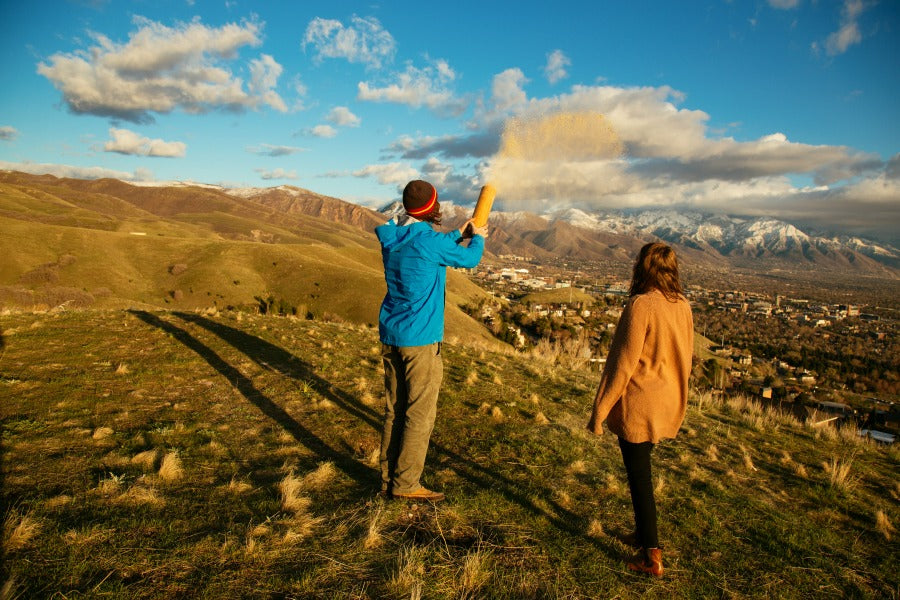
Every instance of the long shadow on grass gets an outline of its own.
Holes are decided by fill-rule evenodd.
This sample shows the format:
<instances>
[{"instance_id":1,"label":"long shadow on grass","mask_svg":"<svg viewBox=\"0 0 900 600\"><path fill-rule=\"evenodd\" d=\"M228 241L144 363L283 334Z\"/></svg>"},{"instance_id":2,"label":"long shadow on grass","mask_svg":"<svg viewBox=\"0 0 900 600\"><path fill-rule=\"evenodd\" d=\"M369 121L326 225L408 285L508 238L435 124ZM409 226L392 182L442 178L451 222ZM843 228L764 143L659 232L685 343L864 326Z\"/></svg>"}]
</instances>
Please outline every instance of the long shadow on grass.
<instances>
[{"instance_id":1,"label":"long shadow on grass","mask_svg":"<svg viewBox=\"0 0 900 600\"><path fill-rule=\"evenodd\" d=\"M211 349L186 331L147 312L133 310L129 312L146 323L168 333L199 355L224 377L248 400L292 435L297 441L326 459L331 461L361 486L371 486L376 477L373 470L352 459L347 453L335 449L295 420L283 409L257 389L251 380L229 364ZM280 370L294 357L280 348L250 335L225 327L232 332L245 336L244 344L234 346L250 355L264 357L270 367ZM177 314L182 318L203 325L209 324L223 327L211 321L190 315ZM299 371L304 372L308 371L308 367L303 366Z\"/></svg>"},{"instance_id":2,"label":"long shadow on grass","mask_svg":"<svg viewBox=\"0 0 900 600\"><path fill-rule=\"evenodd\" d=\"M275 370L286 376L307 382L316 392L353 416L368 424L380 432L382 423L380 414L361 403L353 396L336 387L316 374L310 366L280 347L240 330L195 314L178 312L174 316L199 326L215 334L264 368ZM545 517L559 529L575 536L585 536L584 517L572 512L558 504L552 497L551 490L533 490L553 512L548 512L519 490L520 486L513 480L492 469L483 466L432 440L431 448L436 454L444 456L460 476L481 489L496 489L509 501L536 515ZM592 538L586 538L610 554L618 554L615 549ZM369 484L375 483L377 478L372 475Z\"/></svg>"}]
</instances>

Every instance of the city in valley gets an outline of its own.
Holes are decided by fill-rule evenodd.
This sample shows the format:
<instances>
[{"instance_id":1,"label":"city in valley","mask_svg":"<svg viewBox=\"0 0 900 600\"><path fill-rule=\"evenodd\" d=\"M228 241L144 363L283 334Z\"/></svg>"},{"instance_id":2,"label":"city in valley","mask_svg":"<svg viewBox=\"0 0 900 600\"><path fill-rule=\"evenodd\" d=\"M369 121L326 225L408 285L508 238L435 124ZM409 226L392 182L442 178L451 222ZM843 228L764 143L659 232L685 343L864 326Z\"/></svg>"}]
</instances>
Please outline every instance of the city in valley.
<instances>
[{"instance_id":1,"label":"city in valley","mask_svg":"<svg viewBox=\"0 0 900 600\"><path fill-rule=\"evenodd\" d=\"M687 297L692 305L697 337L692 382L693 387L716 394L740 394L791 413L807 423L857 427L860 434L879 442L893 443L900 432L900 350L897 339L897 307L879 305L880 293L851 293L852 285L832 285L780 286L760 277L724 276L697 271L682 276ZM462 309L491 329L495 336L520 350L550 352L601 370L615 327L627 299L630 274L625 265L599 262L583 263L562 259L549 264L511 255L502 255L470 272L470 278L489 292L490 300L466 305Z\"/></svg>"}]
</instances>

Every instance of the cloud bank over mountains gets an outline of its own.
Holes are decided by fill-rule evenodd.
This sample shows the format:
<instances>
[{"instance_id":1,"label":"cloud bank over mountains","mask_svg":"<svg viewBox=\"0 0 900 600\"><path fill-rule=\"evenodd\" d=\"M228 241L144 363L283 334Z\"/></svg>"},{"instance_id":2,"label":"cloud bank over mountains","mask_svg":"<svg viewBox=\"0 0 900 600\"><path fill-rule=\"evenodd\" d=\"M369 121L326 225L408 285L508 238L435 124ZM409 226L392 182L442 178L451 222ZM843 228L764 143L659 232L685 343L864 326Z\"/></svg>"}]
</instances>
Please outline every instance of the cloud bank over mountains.
<instances>
[{"instance_id":1,"label":"cloud bank over mountains","mask_svg":"<svg viewBox=\"0 0 900 600\"><path fill-rule=\"evenodd\" d=\"M315 17L297 32L296 49L318 65L334 60L362 66L354 101L403 105L442 117L442 131L402 131L365 165L336 165L318 176L367 179L399 189L411 178L426 177L438 186L442 197L461 203L474 200L481 185L497 171L502 133L512 120L539 120L563 113L601 113L621 143L621 152L609 157L566 155L520 161L499 191L498 202L505 210L544 210L569 206L588 210L651 207L682 207L726 214L775 217L824 229L835 229L896 239L900 213L900 154L885 161L877 155L845 146L807 144L776 130L753 140L739 140L710 127L711 115L692 105L687 95L669 86L561 85L577 65L561 48L546 52L544 65L511 66L494 74L487 88L475 92L458 90L462 75L448 59L419 55L398 65L395 58L405 50L375 17L354 16L345 21ZM37 65L37 71L58 89L65 105L73 114L106 117L114 121L102 151L134 156L185 158L186 143L157 139L116 125L121 120L141 126L174 111L198 115L212 111L272 111L285 114L304 105L307 91L298 73L286 74L278 57L265 53L264 23L256 17L214 28L197 19L170 25L135 16L127 41L117 41L95 31L84 49L53 54ZM845 1L837 27L812 48L836 57L863 39L858 19L867 6L858 0ZM347 105L322 106L322 121L293 134L325 141L339 136L343 129L369 126ZM6 161L4 168L78 176L109 176L135 180L153 178L147 169L128 171ZM245 151L266 158L283 158L309 150L262 139ZM264 179L298 179L296 170L285 166L253 169ZM530 94L535 77L556 86L554 95ZM13 126L0 126L0 143L14 143L23 135ZM796 0L769 0L769 5L780 11L795 10ZM285 89L292 86L294 97L286 100Z\"/></svg>"}]
</instances>

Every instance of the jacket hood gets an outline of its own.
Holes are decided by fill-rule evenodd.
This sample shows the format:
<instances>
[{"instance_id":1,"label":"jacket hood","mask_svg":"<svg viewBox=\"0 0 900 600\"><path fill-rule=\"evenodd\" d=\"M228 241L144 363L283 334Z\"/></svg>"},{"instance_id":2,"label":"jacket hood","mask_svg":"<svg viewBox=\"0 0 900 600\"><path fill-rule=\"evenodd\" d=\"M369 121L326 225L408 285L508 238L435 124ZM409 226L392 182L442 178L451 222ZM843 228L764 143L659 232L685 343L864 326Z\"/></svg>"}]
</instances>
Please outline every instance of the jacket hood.
<instances>
[{"instance_id":1,"label":"jacket hood","mask_svg":"<svg viewBox=\"0 0 900 600\"><path fill-rule=\"evenodd\" d=\"M397 219L395 219L375 228L376 235L384 250L390 251L394 251L404 246L417 236L424 229L432 229L429 223L412 219L409 221L404 221L404 225L398 225Z\"/></svg>"}]
</instances>

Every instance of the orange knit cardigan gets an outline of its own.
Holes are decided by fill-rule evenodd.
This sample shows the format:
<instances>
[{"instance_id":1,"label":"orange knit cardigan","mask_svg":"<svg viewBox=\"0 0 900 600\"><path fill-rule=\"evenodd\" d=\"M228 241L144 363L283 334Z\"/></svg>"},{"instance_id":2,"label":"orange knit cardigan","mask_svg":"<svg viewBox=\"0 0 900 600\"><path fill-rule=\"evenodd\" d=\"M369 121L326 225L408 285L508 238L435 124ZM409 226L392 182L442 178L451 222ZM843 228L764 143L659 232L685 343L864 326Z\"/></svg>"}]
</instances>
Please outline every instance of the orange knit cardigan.
<instances>
[{"instance_id":1,"label":"orange knit cardigan","mask_svg":"<svg viewBox=\"0 0 900 600\"><path fill-rule=\"evenodd\" d=\"M676 301L669 301L658 289L630 298L618 323L596 397L588 429L599 435L602 431L602 423L605 419L611 432L631 443L651 442L656 443L663 438L674 438L683 422L687 406L688 379L690 374L693 346L693 321L689 303L682 296Z\"/></svg>"}]
</instances>

